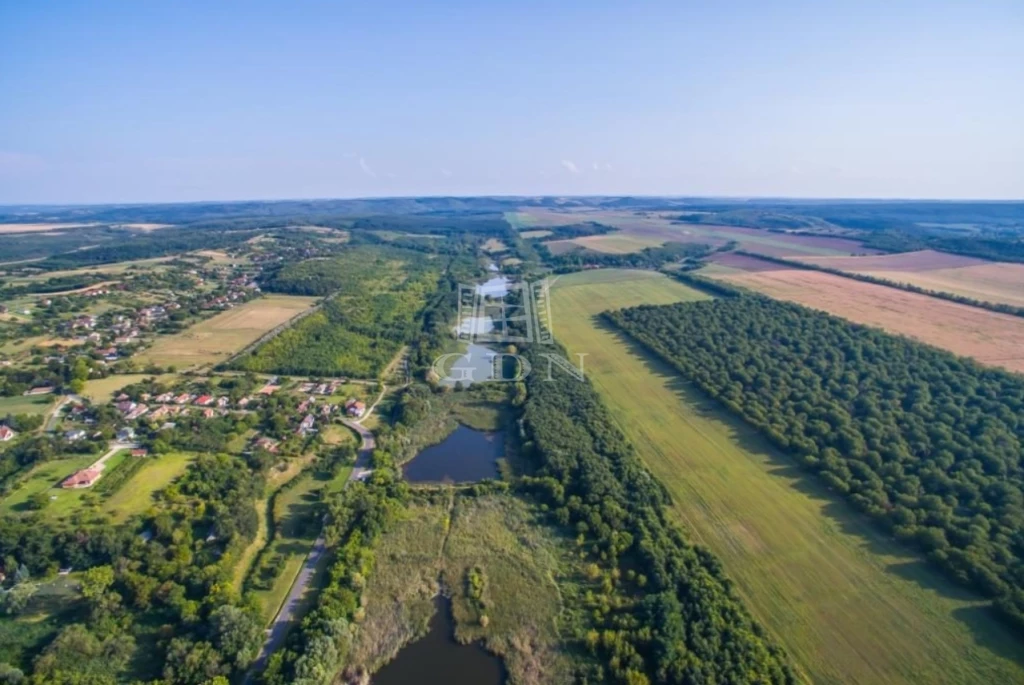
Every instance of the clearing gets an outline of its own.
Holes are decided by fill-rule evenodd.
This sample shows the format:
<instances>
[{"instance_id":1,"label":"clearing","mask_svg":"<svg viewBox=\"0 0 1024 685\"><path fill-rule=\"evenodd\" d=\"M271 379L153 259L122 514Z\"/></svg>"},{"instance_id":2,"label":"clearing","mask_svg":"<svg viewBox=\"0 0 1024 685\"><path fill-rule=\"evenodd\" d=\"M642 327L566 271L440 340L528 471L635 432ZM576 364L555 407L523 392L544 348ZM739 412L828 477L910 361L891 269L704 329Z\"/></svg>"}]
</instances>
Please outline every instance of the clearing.
<instances>
[{"instance_id":1,"label":"clearing","mask_svg":"<svg viewBox=\"0 0 1024 685\"><path fill-rule=\"evenodd\" d=\"M273 294L261 297L207 319L178 334L160 338L149 348L133 358L140 364L172 365L179 369L189 367L212 364L223 361L244 348L264 334L310 308L319 298Z\"/></svg>"},{"instance_id":2,"label":"clearing","mask_svg":"<svg viewBox=\"0 0 1024 685\"><path fill-rule=\"evenodd\" d=\"M119 375L113 375L103 378L91 379L87 381L81 395L94 403L104 403L112 400L116 393L125 387L142 381L148 378L155 378L157 382L168 383L174 378L175 374L152 375L154 374L123 374Z\"/></svg>"},{"instance_id":3,"label":"clearing","mask_svg":"<svg viewBox=\"0 0 1024 685\"><path fill-rule=\"evenodd\" d=\"M996 262L927 250L874 256L801 258L801 261L830 268L877 277L989 302L1024 306L1024 264Z\"/></svg>"},{"instance_id":4,"label":"clearing","mask_svg":"<svg viewBox=\"0 0 1024 685\"><path fill-rule=\"evenodd\" d=\"M253 571L250 580L254 587L254 594L260 603L265 624L269 625L279 611L292 587L321 528L321 523L315 516L319 499L319 491L326 483L308 468L274 495L272 512L274 535L268 546L261 552L258 565Z\"/></svg>"},{"instance_id":5,"label":"clearing","mask_svg":"<svg viewBox=\"0 0 1024 685\"><path fill-rule=\"evenodd\" d=\"M173 453L156 457L146 457L142 467L111 494L105 496L96 491L96 487L65 490L59 484L74 472L85 468L96 462L100 455L94 455L54 460L35 466L0 504L0 513L26 513L31 511L29 503L32 497L45 491L52 497L42 511L45 516L61 522L68 522L73 516L90 511L109 516L113 523L122 523L132 516L146 511L153 503L153 495L168 485L185 471L192 459L191 454ZM122 450L109 459L104 470L104 478L109 478L120 468L128 467L133 457L129 457L127 450Z\"/></svg>"},{"instance_id":6,"label":"clearing","mask_svg":"<svg viewBox=\"0 0 1024 685\"><path fill-rule=\"evenodd\" d=\"M674 511L687 534L716 553L749 609L786 649L804 679L825 683L1006 683L1024 680L1019 643L988 611L985 601L949 583L915 555L881 535L870 524L797 469L788 458L771 449L755 431L726 413L679 378L678 374L593 317L606 309L702 298L702 294L658 274L617 270L585 272L559 277L552 292L555 334L571 353L586 353L586 372L644 462L673 495Z\"/></svg>"},{"instance_id":7,"label":"clearing","mask_svg":"<svg viewBox=\"0 0 1024 685\"><path fill-rule=\"evenodd\" d=\"M828 273L774 266L755 271L744 269L724 273L715 269L700 273L780 299L791 301L845 318L854 322L873 326L920 341L981 362L1024 373L1024 319L881 285L861 282Z\"/></svg>"},{"instance_id":8,"label":"clearing","mask_svg":"<svg viewBox=\"0 0 1024 685\"><path fill-rule=\"evenodd\" d=\"M43 414L49 411L55 403L57 398L52 394L28 396L21 395L9 397L0 397L0 418L10 414L16 415L21 414Z\"/></svg>"},{"instance_id":9,"label":"clearing","mask_svg":"<svg viewBox=\"0 0 1024 685\"><path fill-rule=\"evenodd\" d=\"M145 512L153 503L153 495L170 485L173 481L184 473L193 460L193 454L177 452L157 456L144 457L145 463L135 475L108 498L103 505L103 510L109 514L113 522L120 523L137 514Z\"/></svg>"}]
</instances>

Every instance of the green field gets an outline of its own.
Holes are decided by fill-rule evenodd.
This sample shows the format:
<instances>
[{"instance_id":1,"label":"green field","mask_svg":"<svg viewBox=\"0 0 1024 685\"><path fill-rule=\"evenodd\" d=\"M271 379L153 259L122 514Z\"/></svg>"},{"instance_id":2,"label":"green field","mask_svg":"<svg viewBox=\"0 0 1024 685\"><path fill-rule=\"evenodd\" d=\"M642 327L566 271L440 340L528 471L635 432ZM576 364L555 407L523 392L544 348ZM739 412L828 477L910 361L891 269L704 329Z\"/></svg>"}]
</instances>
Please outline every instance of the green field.
<instances>
[{"instance_id":1,"label":"green field","mask_svg":"<svg viewBox=\"0 0 1024 685\"><path fill-rule=\"evenodd\" d=\"M123 522L133 515L144 512L153 502L152 495L168 485L184 471L191 459L189 454L176 453L155 457L148 457L145 465L115 492L108 497L103 497L90 488L64 490L59 484L73 473L94 463L102 454L51 461L34 467L11 494L0 502L0 513L25 513L29 511L25 504L35 495L47 491L52 498L42 511L45 516L65 523L74 515L87 511L91 503L96 513L108 515L114 523ZM111 474L129 458L128 450L123 450L107 460L104 470L105 477Z\"/></svg>"},{"instance_id":2,"label":"green field","mask_svg":"<svg viewBox=\"0 0 1024 685\"><path fill-rule=\"evenodd\" d=\"M111 401L116 393L126 386L140 382L145 379L155 377L151 374L120 374L86 381L85 386L81 395L96 403L101 403ZM174 374L164 374L156 377L158 381L168 383L174 378Z\"/></svg>"},{"instance_id":3,"label":"green field","mask_svg":"<svg viewBox=\"0 0 1024 685\"><path fill-rule=\"evenodd\" d=\"M308 470L297 477L296 481L278 494L274 501L273 517L275 530L273 538L261 557L261 561L278 554L283 557L283 571L277 575L269 589L259 589L254 592L261 605L265 622L269 624L280 609L321 529L321 523L315 516L318 491L325 483Z\"/></svg>"},{"instance_id":4,"label":"green field","mask_svg":"<svg viewBox=\"0 0 1024 685\"><path fill-rule=\"evenodd\" d=\"M80 501L81 492L61 490L59 486L62 481L75 472L88 466L97 460L99 456L89 456L55 460L35 466L9 495L0 502L0 513L22 513L27 511L26 504L36 494L47 491L58 498L49 502L45 509L46 512L59 514L67 511Z\"/></svg>"},{"instance_id":5,"label":"green field","mask_svg":"<svg viewBox=\"0 0 1024 685\"><path fill-rule=\"evenodd\" d=\"M659 274L613 270L560 276L553 290L554 335L573 353L585 353L586 372L649 468L668 487L676 504L673 510L688 535L717 553L748 607L791 655L799 672L816 683L1007 683L1024 681L1024 662L1018 642L988 612L985 601L949 583L915 555L881 535L869 523L804 476L789 459L771 449L753 430L738 422L683 382L672 370L593 318L606 309L697 299L705 296Z\"/></svg>"},{"instance_id":6,"label":"green field","mask_svg":"<svg viewBox=\"0 0 1024 685\"><path fill-rule=\"evenodd\" d=\"M191 454L178 452L154 457L146 457L146 464L124 485L104 502L103 508L115 523L123 522L132 516L146 511L153 503L153 495L169 485L186 471L193 458Z\"/></svg>"},{"instance_id":7,"label":"green field","mask_svg":"<svg viewBox=\"0 0 1024 685\"><path fill-rule=\"evenodd\" d=\"M52 393L47 395L27 396L20 395L11 397L0 397L0 418L9 414L43 414L53 407L56 398Z\"/></svg>"}]
</instances>

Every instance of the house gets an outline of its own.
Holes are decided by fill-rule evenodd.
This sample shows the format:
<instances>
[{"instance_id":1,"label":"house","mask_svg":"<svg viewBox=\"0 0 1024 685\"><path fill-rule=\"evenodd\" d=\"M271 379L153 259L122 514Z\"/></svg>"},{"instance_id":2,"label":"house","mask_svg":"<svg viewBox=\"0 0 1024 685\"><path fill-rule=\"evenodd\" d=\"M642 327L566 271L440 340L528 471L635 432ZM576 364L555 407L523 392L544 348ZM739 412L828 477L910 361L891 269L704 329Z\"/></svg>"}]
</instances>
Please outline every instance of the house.
<instances>
[{"instance_id":1,"label":"house","mask_svg":"<svg viewBox=\"0 0 1024 685\"><path fill-rule=\"evenodd\" d=\"M204 418L209 419L214 418L217 412L213 409L208 407L203 410L202 414Z\"/></svg>"},{"instance_id":2,"label":"house","mask_svg":"<svg viewBox=\"0 0 1024 685\"><path fill-rule=\"evenodd\" d=\"M259 390L259 394L266 395L270 395L277 391L280 387L280 386L272 382L265 384L265 386Z\"/></svg>"},{"instance_id":3,"label":"house","mask_svg":"<svg viewBox=\"0 0 1024 685\"><path fill-rule=\"evenodd\" d=\"M134 402L129 400L124 400L122 401L118 401L115 405L118 410L122 413L126 414L131 412L136 409L138 405Z\"/></svg>"},{"instance_id":4,"label":"house","mask_svg":"<svg viewBox=\"0 0 1024 685\"><path fill-rule=\"evenodd\" d=\"M4 442L12 440L18 434L13 430L5 425L0 425L0 442Z\"/></svg>"},{"instance_id":5,"label":"house","mask_svg":"<svg viewBox=\"0 0 1024 685\"><path fill-rule=\"evenodd\" d=\"M300 385L298 389L301 393L308 393L314 388L314 383L310 382L307 382Z\"/></svg>"},{"instance_id":6,"label":"house","mask_svg":"<svg viewBox=\"0 0 1024 685\"><path fill-rule=\"evenodd\" d=\"M264 435L255 441L254 446L257 449L262 449L268 452L277 454L278 450L278 442Z\"/></svg>"},{"instance_id":7,"label":"house","mask_svg":"<svg viewBox=\"0 0 1024 685\"><path fill-rule=\"evenodd\" d=\"M126 416L126 420L133 420L138 418L145 414L148 410L148 406L145 404L139 404L130 411Z\"/></svg>"},{"instance_id":8,"label":"house","mask_svg":"<svg viewBox=\"0 0 1024 685\"><path fill-rule=\"evenodd\" d=\"M243 408L247 406L251 401L251 397L243 397L238 401L237 405L239 408Z\"/></svg>"},{"instance_id":9,"label":"house","mask_svg":"<svg viewBox=\"0 0 1024 685\"><path fill-rule=\"evenodd\" d=\"M354 399L350 399L345 404L346 413L350 416L361 417L365 414L366 406L364 402Z\"/></svg>"},{"instance_id":10,"label":"house","mask_svg":"<svg viewBox=\"0 0 1024 685\"><path fill-rule=\"evenodd\" d=\"M132 457L144 457L148 456L148 450L139 448L140 449L133 449L130 453Z\"/></svg>"},{"instance_id":11,"label":"house","mask_svg":"<svg viewBox=\"0 0 1024 685\"><path fill-rule=\"evenodd\" d=\"M216 402L217 406L221 408L224 408L228 406L230 402L230 398L223 396L218 398Z\"/></svg>"},{"instance_id":12,"label":"house","mask_svg":"<svg viewBox=\"0 0 1024 685\"><path fill-rule=\"evenodd\" d=\"M74 442L86 438L86 431L79 429L69 430L64 433L64 439L70 442Z\"/></svg>"},{"instance_id":13,"label":"house","mask_svg":"<svg viewBox=\"0 0 1024 685\"><path fill-rule=\"evenodd\" d=\"M189 402L192 397L189 393L183 393L174 398L174 402L180 405Z\"/></svg>"},{"instance_id":14,"label":"house","mask_svg":"<svg viewBox=\"0 0 1024 685\"><path fill-rule=\"evenodd\" d=\"M37 395L48 394L54 392L54 387L50 386L38 386L40 387L35 387L23 393L26 396L32 396Z\"/></svg>"},{"instance_id":15,"label":"house","mask_svg":"<svg viewBox=\"0 0 1024 685\"><path fill-rule=\"evenodd\" d=\"M308 414L301 422L296 432L302 436L314 431L315 419L312 414Z\"/></svg>"},{"instance_id":16,"label":"house","mask_svg":"<svg viewBox=\"0 0 1024 685\"><path fill-rule=\"evenodd\" d=\"M158 395L155 399L156 402L165 404L173 401L174 397L173 393L167 392L160 395Z\"/></svg>"},{"instance_id":17,"label":"house","mask_svg":"<svg viewBox=\"0 0 1024 685\"><path fill-rule=\"evenodd\" d=\"M129 441L135 438L135 434L134 429L130 427L124 427L118 431L116 436L117 440L122 442Z\"/></svg>"},{"instance_id":18,"label":"house","mask_svg":"<svg viewBox=\"0 0 1024 685\"><path fill-rule=\"evenodd\" d=\"M204 394L195 399L194 404L198 406L207 406L213 403L214 399L212 396Z\"/></svg>"},{"instance_id":19,"label":"house","mask_svg":"<svg viewBox=\"0 0 1024 685\"><path fill-rule=\"evenodd\" d=\"M166 406L160 406L149 413L150 419L154 420L162 418L170 413L170 408Z\"/></svg>"},{"instance_id":20,"label":"house","mask_svg":"<svg viewBox=\"0 0 1024 685\"><path fill-rule=\"evenodd\" d=\"M87 468L77 472L65 479L62 484L62 488L69 489L84 488L92 486L101 476L101 472L99 469Z\"/></svg>"},{"instance_id":21,"label":"house","mask_svg":"<svg viewBox=\"0 0 1024 685\"><path fill-rule=\"evenodd\" d=\"M122 392L114 399L118 402L122 402L130 400L130 397L126 394Z\"/></svg>"}]
</instances>

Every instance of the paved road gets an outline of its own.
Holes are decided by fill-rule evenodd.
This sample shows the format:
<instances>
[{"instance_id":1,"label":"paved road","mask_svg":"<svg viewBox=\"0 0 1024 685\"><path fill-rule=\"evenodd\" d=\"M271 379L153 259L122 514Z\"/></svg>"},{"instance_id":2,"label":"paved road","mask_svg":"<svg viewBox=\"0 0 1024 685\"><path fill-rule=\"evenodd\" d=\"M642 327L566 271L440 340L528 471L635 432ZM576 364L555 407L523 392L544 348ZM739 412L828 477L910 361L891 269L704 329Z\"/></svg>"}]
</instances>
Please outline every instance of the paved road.
<instances>
[{"instance_id":1,"label":"paved road","mask_svg":"<svg viewBox=\"0 0 1024 685\"><path fill-rule=\"evenodd\" d=\"M322 532L314 544L284 603L267 632L267 637L259 656L246 676L245 683L250 683L254 675L263 670L270 655L282 646L307 588L314 575L317 566L326 551L326 542ZM349 419L342 419L343 423L359 433L362 440L355 465L349 477L349 482L363 478L371 472L370 468L372 453L375 447L375 438L372 432L357 422Z\"/></svg>"},{"instance_id":2,"label":"paved road","mask_svg":"<svg viewBox=\"0 0 1024 685\"><path fill-rule=\"evenodd\" d=\"M44 430L51 433L55 431L61 417L61 413L64 407L71 401L82 402L81 397L73 394L69 394L62 397L49 415L45 424Z\"/></svg>"}]
</instances>

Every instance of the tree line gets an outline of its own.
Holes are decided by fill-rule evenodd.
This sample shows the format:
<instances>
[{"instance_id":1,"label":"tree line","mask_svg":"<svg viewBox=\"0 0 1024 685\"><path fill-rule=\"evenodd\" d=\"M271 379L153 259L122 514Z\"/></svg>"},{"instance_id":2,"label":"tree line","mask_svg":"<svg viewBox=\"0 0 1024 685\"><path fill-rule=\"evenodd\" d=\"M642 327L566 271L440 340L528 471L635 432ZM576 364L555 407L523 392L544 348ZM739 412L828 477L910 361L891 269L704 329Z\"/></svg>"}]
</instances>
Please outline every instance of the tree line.
<instances>
[{"instance_id":1,"label":"tree line","mask_svg":"<svg viewBox=\"0 0 1024 685\"><path fill-rule=\"evenodd\" d=\"M524 456L532 462L534 473L521 479L518 489L541 501L555 524L572 531L594 565L603 590L583 600L593 623L576 636L580 646L594 655L594 662L580 667L578 682L667 683L713 683L736 682L789 683L796 681L785 656L746 611L716 557L705 548L691 544L666 515L671 498L638 459L590 384L555 368L549 381L546 373L535 373L527 378L521 420ZM519 351L539 370L548 366L538 353L551 350L527 346Z\"/></svg>"},{"instance_id":2,"label":"tree line","mask_svg":"<svg viewBox=\"0 0 1024 685\"><path fill-rule=\"evenodd\" d=\"M897 538L916 546L952 577L994 599L1003 616L1024 632L1024 463L1024 377L981 365L937 349L796 305L755 295L664 306L643 306L605 314L605 318L676 368L680 373L752 425Z\"/></svg>"}]
</instances>

